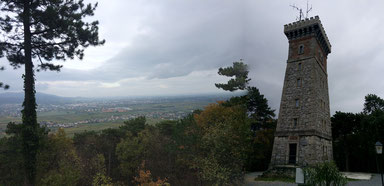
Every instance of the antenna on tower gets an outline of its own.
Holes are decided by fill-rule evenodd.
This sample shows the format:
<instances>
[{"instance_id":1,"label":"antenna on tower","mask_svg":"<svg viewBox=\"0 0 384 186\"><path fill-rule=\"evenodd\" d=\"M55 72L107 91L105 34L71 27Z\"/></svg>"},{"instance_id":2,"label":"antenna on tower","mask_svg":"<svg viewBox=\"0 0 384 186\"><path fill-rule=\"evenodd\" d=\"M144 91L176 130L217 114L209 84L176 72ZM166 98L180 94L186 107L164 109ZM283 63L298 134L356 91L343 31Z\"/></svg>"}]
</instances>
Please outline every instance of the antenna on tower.
<instances>
[{"instance_id":1,"label":"antenna on tower","mask_svg":"<svg viewBox=\"0 0 384 186\"><path fill-rule=\"evenodd\" d=\"M299 16L296 17L297 22L298 21L302 21L300 20L308 18L308 14L311 10L312 12L312 4L310 8L309 5L308 0L307 1L306 15L304 17L304 14L302 8L300 8L294 4L289 6L293 7L292 8L297 10L298 12L299 10Z\"/></svg>"},{"instance_id":2,"label":"antenna on tower","mask_svg":"<svg viewBox=\"0 0 384 186\"><path fill-rule=\"evenodd\" d=\"M297 21L300 21L303 16L304 16L301 8L298 8L294 3L293 5L289 5L294 9L295 9L299 11L299 16L297 17L296 18Z\"/></svg>"},{"instance_id":3,"label":"antenna on tower","mask_svg":"<svg viewBox=\"0 0 384 186\"><path fill-rule=\"evenodd\" d=\"M312 12L312 4L310 8L309 8L308 4L308 0L307 1L307 5L306 14L306 18L308 18L308 14L311 10Z\"/></svg>"}]
</instances>

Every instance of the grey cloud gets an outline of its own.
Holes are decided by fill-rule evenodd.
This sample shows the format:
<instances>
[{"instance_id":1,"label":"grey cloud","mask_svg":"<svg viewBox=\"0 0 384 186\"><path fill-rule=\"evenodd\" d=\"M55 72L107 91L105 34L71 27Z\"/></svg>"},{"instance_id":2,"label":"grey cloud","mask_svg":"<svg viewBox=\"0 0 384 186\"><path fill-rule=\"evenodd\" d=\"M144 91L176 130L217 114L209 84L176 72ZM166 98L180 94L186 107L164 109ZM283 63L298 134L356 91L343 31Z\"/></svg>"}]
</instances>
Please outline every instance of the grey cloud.
<instances>
[{"instance_id":1,"label":"grey cloud","mask_svg":"<svg viewBox=\"0 0 384 186\"><path fill-rule=\"evenodd\" d=\"M37 81L92 81L112 83L128 78L145 77L146 86L156 86L148 81L154 81L162 84L185 83L191 92L201 91L213 85L201 85L202 81L188 81L184 78L196 71L211 70L230 65L233 61L243 58L250 68L251 85L257 86L268 99L274 110L279 108L288 51L288 42L283 33L283 25L294 21L297 13L289 7L290 2L305 6L306 1L297 0L292 2L262 0L258 1L250 0L237 1L229 0L211 0L177 1L168 0L156 1L152 0L134 1L113 1L120 4L114 4L106 1L100 2L96 15L100 22L100 29L108 41L112 43L123 41L128 43L124 48L118 48L117 54L108 58L101 67L87 71L64 68L61 73L49 72L37 73ZM369 93L375 93L384 98L384 82L381 81L384 68L384 44L382 17L383 1L374 1L368 4L364 1L351 1L347 0L335 1L314 1L312 15L319 15L333 47L328 60L329 87L332 113L337 110L356 112L361 110L365 95ZM1 81L9 82L15 88L22 90L21 81L22 71L8 70L0 73ZM88 84L89 91L97 96L97 92L104 92L107 96L108 90L96 91L100 89L96 84ZM150 88L142 87L135 89L140 83L135 82L132 86L132 90L152 92ZM53 85L37 84L38 90L52 90ZM80 94L68 87L60 87L59 91ZM161 89L162 93L175 92L170 85L168 89ZM116 94L124 94L126 89L120 89ZM137 36L131 33L139 29ZM122 83L122 86L130 86L129 83ZM179 77L179 82L173 79ZM87 94L86 89L81 94ZM88 64L93 61L84 61Z\"/></svg>"},{"instance_id":2,"label":"grey cloud","mask_svg":"<svg viewBox=\"0 0 384 186\"><path fill-rule=\"evenodd\" d=\"M229 65L234 61L244 56L245 49L244 40L244 29L245 25L244 12L244 3L240 2L212 0L214 1L173 2L175 1L149 1L149 6L153 6L157 7L157 15L143 17L140 27L144 27L148 32L134 38L127 47L123 48L116 56L113 56L100 67L90 71L69 70L64 68L56 78L62 80L99 80L111 82L126 78L145 76L150 79L157 78L165 79L167 78L185 76L194 71L212 69L216 69L220 67ZM46 75L41 75L44 79L50 77L51 73Z\"/></svg>"},{"instance_id":3,"label":"grey cloud","mask_svg":"<svg viewBox=\"0 0 384 186\"><path fill-rule=\"evenodd\" d=\"M219 3L219 1L211 1L216 3L211 7L202 2L198 3L169 3L166 7L162 5L160 20L147 20L142 24L150 25L148 29L152 31L149 34L136 38L129 47L123 49L119 54L108 61L103 69L98 69L98 71L110 73L119 73L124 76L135 76L144 75L150 78L166 78L184 76L196 70L201 70L218 68L224 64L229 64L234 60L241 57L244 50L243 41L243 32L244 18L242 13L242 6L237 5L242 3ZM119 72L127 70L128 74Z\"/></svg>"}]
</instances>

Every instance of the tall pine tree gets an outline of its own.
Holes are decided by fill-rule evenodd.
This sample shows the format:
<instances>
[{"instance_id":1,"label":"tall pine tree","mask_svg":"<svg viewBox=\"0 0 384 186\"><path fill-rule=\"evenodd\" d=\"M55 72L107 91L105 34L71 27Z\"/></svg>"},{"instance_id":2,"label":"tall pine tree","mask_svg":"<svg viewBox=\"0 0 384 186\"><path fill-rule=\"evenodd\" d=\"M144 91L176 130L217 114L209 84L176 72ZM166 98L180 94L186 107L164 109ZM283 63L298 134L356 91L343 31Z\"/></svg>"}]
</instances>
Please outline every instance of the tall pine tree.
<instances>
[{"instance_id":1,"label":"tall pine tree","mask_svg":"<svg viewBox=\"0 0 384 186\"><path fill-rule=\"evenodd\" d=\"M0 44L1 53L5 55L12 66L18 68L25 65L25 72L23 76L25 96L23 104L22 117L22 150L24 159L25 179L25 185L35 185L36 163L36 156L39 145L39 127L36 114L35 84L34 71L45 70L59 71L62 66L51 63L52 60L64 60L68 58L72 59L76 56L82 60L84 53L84 49L89 46L95 46L103 44L105 41L98 38L98 21L88 23L82 20L88 16L93 16L96 8L98 4L84 4L82 0L1 0L0 3L0 34L1 35Z\"/></svg>"}]
</instances>

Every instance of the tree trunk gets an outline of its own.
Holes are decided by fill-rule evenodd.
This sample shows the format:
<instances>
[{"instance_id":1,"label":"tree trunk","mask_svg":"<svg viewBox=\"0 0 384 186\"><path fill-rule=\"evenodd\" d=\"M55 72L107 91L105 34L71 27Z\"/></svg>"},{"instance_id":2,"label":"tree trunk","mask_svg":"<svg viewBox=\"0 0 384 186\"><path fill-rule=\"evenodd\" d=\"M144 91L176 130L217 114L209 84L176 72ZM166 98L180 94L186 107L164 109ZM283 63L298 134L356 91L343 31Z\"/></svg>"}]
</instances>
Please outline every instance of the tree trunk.
<instances>
[{"instance_id":1,"label":"tree trunk","mask_svg":"<svg viewBox=\"0 0 384 186\"><path fill-rule=\"evenodd\" d=\"M345 151L344 155L345 153L345 160L346 172L349 172L350 171L349 164L349 152L348 145L346 140L347 140L346 136L344 134L343 138L344 136L344 141L343 145L344 144Z\"/></svg>"},{"instance_id":2,"label":"tree trunk","mask_svg":"<svg viewBox=\"0 0 384 186\"><path fill-rule=\"evenodd\" d=\"M31 45L30 16L30 0L24 0L23 20L24 32L24 60L25 64L24 85L25 96L23 104L22 117L22 141L23 149L24 167L26 175L25 185L35 185L36 165L36 157L38 146L38 136L37 129L38 131L36 111L35 88L35 83L33 66L31 52Z\"/></svg>"},{"instance_id":3,"label":"tree trunk","mask_svg":"<svg viewBox=\"0 0 384 186\"><path fill-rule=\"evenodd\" d=\"M346 152L345 157L346 168L346 172L349 172L350 171L349 164L349 154L350 153Z\"/></svg>"},{"instance_id":4,"label":"tree trunk","mask_svg":"<svg viewBox=\"0 0 384 186\"><path fill-rule=\"evenodd\" d=\"M108 167L107 176L110 177L111 163L111 151L109 151L108 158Z\"/></svg>"}]
</instances>

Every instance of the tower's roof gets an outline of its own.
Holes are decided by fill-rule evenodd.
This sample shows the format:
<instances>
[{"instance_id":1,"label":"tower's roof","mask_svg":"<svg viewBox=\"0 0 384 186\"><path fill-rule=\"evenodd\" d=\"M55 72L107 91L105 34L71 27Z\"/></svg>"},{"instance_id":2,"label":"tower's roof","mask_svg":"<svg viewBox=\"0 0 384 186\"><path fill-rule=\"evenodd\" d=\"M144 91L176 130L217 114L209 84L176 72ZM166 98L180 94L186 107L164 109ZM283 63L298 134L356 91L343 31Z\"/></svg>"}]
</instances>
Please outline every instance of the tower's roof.
<instances>
[{"instance_id":1,"label":"tower's roof","mask_svg":"<svg viewBox=\"0 0 384 186\"><path fill-rule=\"evenodd\" d=\"M314 16L316 17L307 18L303 20L298 21L284 25L284 32L288 39L293 39L308 35L314 33L326 53L330 53L331 51L331 45L319 18L319 16Z\"/></svg>"}]
</instances>

